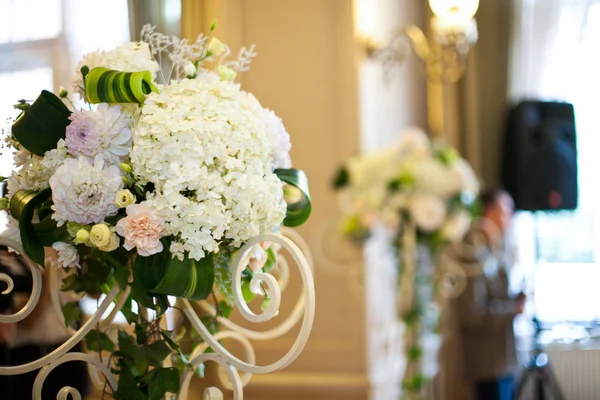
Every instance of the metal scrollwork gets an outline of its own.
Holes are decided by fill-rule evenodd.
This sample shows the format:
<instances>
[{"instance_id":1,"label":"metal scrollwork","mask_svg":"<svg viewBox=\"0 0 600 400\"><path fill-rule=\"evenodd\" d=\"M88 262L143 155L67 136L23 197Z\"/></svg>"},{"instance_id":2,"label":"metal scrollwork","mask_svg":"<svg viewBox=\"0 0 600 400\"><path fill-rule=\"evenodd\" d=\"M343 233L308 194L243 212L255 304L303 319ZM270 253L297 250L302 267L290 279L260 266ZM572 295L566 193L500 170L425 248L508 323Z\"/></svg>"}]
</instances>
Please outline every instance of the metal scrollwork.
<instances>
[{"instance_id":1,"label":"metal scrollwork","mask_svg":"<svg viewBox=\"0 0 600 400\"><path fill-rule=\"evenodd\" d=\"M283 292L289 283L290 275L288 260L281 253L277 262L277 278L270 273L255 273L249 287L257 292L259 287L270 297L270 302L261 313L254 313L245 302L242 292L242 272L246 268L252 247L262 242L272 242L287 252L297 267L302 280L302 291L291 313L275 327L265 331L255 331L241 326L228 319L218 316L214 307L206 301L196 303L201 309L217 318L223 330L213 335L206 329L189 300L182 300L184 314L202 338L204 342L195 349L190 358L191 366L198 367L201 363L212 362L219 364L218 376L224 388L232 391L235 400L243 400L243 387L248 384L253 374L266 374L285 368L297 358L306 344L314 321L315 305L315 294L312 270L312 259L307 244L295 231L283 227L281 232L261 235L249 240L240 250L231 267L233 279L232 287L236 308L244 319L251 323L260 323L272 320L278 315ZM98 325L103 332L110 327L129 296L129 289L123 291L116 283L103 299L94 313L78 330L71 329L69 339L49 354L34 361L22 365L0 367L0 375L18 375L39 369L34 385L33 399L40 400L44 382L52 370L65 362L82 361L90 366L90 374L96 383L101 383L100 374L113 390L117 390L118 383L108 366L92 354L78 353L67 353ZM301 321L300 330L290 350L278 360L268 365L258 366L251 340L271 340L287 333ZM29 299L22 309L12 315L0 315L0 323L15 323L27 317L38 304L41 295L42 281L41 268L25 257L33 279L33 288ZM63 317L59 296L59 280L56 271L49 270L52 305L60 322ZM182 375L177 400L187 400L189 386L193 373L189 371ZM243 347L243 357L236 357L220 343L224 339L233 340ZM65 387L57 393L57 400L81 399L81 395L75 388ZM203 400L223 399L223 392L214 386L204 390ZM22 246L17 242L0 236L0 245L5 245L24 255ZM0 280L7 284L4 294L12 292L14 285L9 275L0 274ZM114 304L107 317L102 318L112 304ZM208 347L214 351L207 354Z\"/></svg>"}]
</instances>

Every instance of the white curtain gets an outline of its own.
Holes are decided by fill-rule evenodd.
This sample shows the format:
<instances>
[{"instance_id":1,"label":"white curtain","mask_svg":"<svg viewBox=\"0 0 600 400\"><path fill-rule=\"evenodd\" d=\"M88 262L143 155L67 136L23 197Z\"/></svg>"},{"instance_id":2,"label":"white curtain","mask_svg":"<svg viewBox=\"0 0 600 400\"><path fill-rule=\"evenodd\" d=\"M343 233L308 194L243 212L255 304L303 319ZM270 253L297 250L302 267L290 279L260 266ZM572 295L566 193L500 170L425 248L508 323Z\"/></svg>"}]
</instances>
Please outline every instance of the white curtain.
<instances>
[{"instance_id":1,"label":"white curtain","mask_svg":"<svg viewBox=\"0 0 600 400\"><path fill-rule=\"evenodd\" d=\"M576 77L574 73L580 65L580 51L589 9L593 3L591 0L514 0L514 8L509 89L511 97L518 99L525 97L540 98L565 98L571 94L569 87Z\"/></svg>"},{"instance_id":2,"label":"white curtain","mask_svg":"<svg viewBox=\"0 0 600 400\"><path fill-rule=\"evenodd\" d=\"M579 206L575 212L566 212L555 215L539 215L523 214L518 217L515 231L519 237L522 271L528 271L536 297L533 308L541 318L558 320L599 318L598 312L591 307L592 301L580 301L582 282L597 279L599 272L600 218L597 206L600 200L600 186L597 175L600 165L597 149L600 144L600 131L598 99L600 86L600 2L591 0L514 0L514 9L509 90L511 100L534 99L567 101L574 104L576 117L578 158ZM565 265L577 269L578 273L566 273ZM546 264L545 268L532 268L537 264ZM531 240L537 234L537 240ZM558 290L562 295L556 296Z\"/></svg>"}]
</instances>

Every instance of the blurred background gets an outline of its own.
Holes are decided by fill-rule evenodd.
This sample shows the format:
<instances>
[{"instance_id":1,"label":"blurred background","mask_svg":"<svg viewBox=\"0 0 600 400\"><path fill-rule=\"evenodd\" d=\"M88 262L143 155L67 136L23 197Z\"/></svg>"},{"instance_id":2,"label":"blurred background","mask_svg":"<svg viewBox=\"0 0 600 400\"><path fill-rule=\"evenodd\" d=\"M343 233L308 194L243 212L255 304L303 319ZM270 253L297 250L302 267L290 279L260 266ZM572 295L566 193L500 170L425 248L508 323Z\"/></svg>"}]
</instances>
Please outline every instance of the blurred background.
<instances>
[{"instance_id":1,"label":"blurred background","mask_svg":"<svg viewBox=\"0 0 600 400\"><path fill-rule=\"evenodd\" d=\"M600 215L598 205L598 129L597 94L600 90L600 2L593 0L484 0L475 11L476 25L457 25L437 15L438 27L430 28L437 1L411 0L0 0L0 117L3 122L18 115L12 107L19 99L34 100L41 89L69 88L75 65L86 52L111 48L137 38L144 23L156 25L158 31L190 38L208 30L213 19L219 20L216 35L236 52L241 45L254 43L259 55L249 72L239 75L236 81L280 115L292 137L294 166L305 170L310 178L314 209L310 222L299 230L311 247L315 261L317 313L312 335L300 359L280 373L254 377L246 392L248 399L393 399L392 393L399 384L397 341L394 272L375 242L361 249L346 242L338 231L340 211L330 181L346 158L389 145L408 126L419 126L458 149L487 188L505 185L502 171L511 165L523 174L535 153L527 153L521 161L504 147L509 108L524 100L568 102L574 106L576 118L576 178L578 201L576 211L519 211L513 230L520 254L516 280L529 294L526 314L515 322L519 349L525 355L531 347L533 330L529 321L534 314L550 326L542 340L549 350L557 378L567 399L586 399L586 393L600 393L600 343L594 342L596 324L600 321L600 266L598 262ZM453 377L452 361L442 355L435 399L468 399ZM422 28L424 39L449 52L449 61L436 65L423 57L417 36L406 27ZM255 345L260 363L289 349L295 337L292 332L289 337ZM0 175L7 176L13 168L11 155L0 155ZM448 34L449 27L463 33L462 41ZM448 1L469 9L473 0ZM298 295L292 277L288 296Z\"/></svg>"}]
</instances>

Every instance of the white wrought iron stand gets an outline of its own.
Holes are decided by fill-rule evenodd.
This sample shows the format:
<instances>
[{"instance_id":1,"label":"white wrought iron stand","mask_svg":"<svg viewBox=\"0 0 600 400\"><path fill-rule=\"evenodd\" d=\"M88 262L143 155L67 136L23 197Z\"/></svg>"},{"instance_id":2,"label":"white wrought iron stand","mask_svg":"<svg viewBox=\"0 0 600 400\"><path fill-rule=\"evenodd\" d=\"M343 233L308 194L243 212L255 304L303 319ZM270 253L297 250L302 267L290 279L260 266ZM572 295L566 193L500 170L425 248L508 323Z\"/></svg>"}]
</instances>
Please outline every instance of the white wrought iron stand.
<instances>
[{"instance_id":1,"label":"white wrought iron stand","mask_svg":"<svg viewBox=\"0 0 600 400\"><path fill-rule=\"evenodd\" d=\"M264 241L275 243L288 252L298 268L302 279L303 289L290 315L274 328L266 331L256 331L245 328L225 318L217 317L223 330L213 335L205 327L188 300L182 300L183 312L204 341L191 355L190 361L195 368L205 362L211 361L220 365L218 375L223 387L233 391L234 400L243 400L243 387L248 384L253 374L268 374L289 366L301 353L308 339L314 321L315 297L311 254L305 241L294 230L282 228L281 233L261 235L251 239L242 247L232 265L232 291L237 309L244 319L252 323L266 322L277 316L283 292L289 281L289 266L284 254L279 254L277 266L278 278L269 273L256 273L249 286L256 293L261 285L272 300L261 314L255 314L243 300L241 276L247 264L252 246ZM89 369L92 380L99 386L105 382L98 375L98 370L102 373L107 384L115 391L119 384L110 370L110 366L100 360L97 355L78 352L68 352L76 345L99 323L101 331L105 331L112 326L115 318L129 296L129 288L124 291L115 284L94 313L78 330L71 329L71 335L69 339L49 354L29 363L10 367L0 366L0 375L18 375L40 369L34 383L33 400L41 400L42 386L52 370L61 364L74 361L83 361L94 367ZM301 328L291 349L280 359L268 365L262 366L256 365L255 354L251 340L262 341L278 338L290 331L302 318ZM31 271L33 287L30 297L25 306L14 314L0 316L0 323L16 323L26 318L38 304L42 287L42 276L40 267L25 257ZM57 316L57 323L63 323L64 319L59 298L58 274L50 267L47 279L51 280L52 304ZM231 339L240 343L245 353L243 359L234 356L219 342L224 339ZM188 400L188 391L193 372L189 371L181 375L180 388L176 400ZM57 400L66 400L70 397L75 400L81 400L81 394L73 387L64 387L57 394ZM214 386L204 390L203 400L223 400L223 392ZM24 256L21 244L0 236L0 245L11 247ZM10 293L14 286L12 279L6 274L0 274L0 281L6 282L8 287L2 294ZM202 301L197 304L206 312L215 315L216 311L209 302ZM106 319L101 318L114 301L115 305ZM215 351L206 354L208 347Z\"/></svg>"}]
</instances>

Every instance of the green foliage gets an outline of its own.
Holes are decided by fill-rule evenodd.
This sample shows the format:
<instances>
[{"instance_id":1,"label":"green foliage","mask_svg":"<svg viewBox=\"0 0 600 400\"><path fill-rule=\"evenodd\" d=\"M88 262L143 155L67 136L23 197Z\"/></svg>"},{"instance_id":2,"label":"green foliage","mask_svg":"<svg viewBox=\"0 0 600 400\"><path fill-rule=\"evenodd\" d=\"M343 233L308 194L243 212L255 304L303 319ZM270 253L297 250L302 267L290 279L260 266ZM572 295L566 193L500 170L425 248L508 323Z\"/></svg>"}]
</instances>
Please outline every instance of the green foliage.
<instances>
[{"instance_id":1,"label":"green foliage","mask_svg":"<svg viewBox=\"0 0 600 400\"><path fill-rule=\"evenodd\" d=\"M142 378L142 382L148 385L148 400L162 400L167 392L170 393L177 393L179 388L179 370L174 368L165 368L159 367L152 370Z\"/></svg>"},{"instance_id":2,"label":"green foliage","mask_svg":"<svg viewBox=\"0 0 600 400\"><path fill-rule=\"evenodd\" d=\"M266 273L270 272L276 265L277 263L277 257L274 251L270 248L266 250L267 256L267 260L264 266L263 267L263 271Z\"/></svg>"},{"instance_id":3,"label":"green foliage","mask_svg":"<svg viewBox=\"0 0 600 400\"><path fill-rule=\"evenodd\" d=\"M418 360L422 358L423 351L421 347L417 345L415 345L410 347L407 354L409 362L419 361Z\"/></svg>"},{"instance_id":4,"label":"green foliage","mask_svg":"<svg viewBox=\"0 0 600 400\"><path fill-rule=\"evenodd\" d=\"M50 189L46 189L38 193L31 191L21 190L16 192L11 199L10 206L10 213L14 218L19 220L19 227L23 249L28 257L39 265L43 267L45 263L45 257L44 246L37 234L33 223L33 219L35 212L51 195Z\"/></svg>"},{"instance_id":5,"label":"green foliage","mask_svg":"<svg viewBox=\"0 0 600 400\"><path fill-rule=\"evenodd\" d=\"M97 330L92 330L85 337L87 348L92 351L97 352L102 351L106 351L110 352L114 351L114 344L106 334Z\"/></svg>"},{"instance_id":6,"label":"green foliage","mask_svg":"<svg viewBox=\"0 0 600 400\"><path fill-rule=\"evenodd\" d=\"M213 254L207 254L204 258L198 261L190 258L186 255L183 260L177 258L173 258L169 261L162 278L156 287L150 290L153 293L176 296L194 300L201 300L207 298L212 290L214 279L214 275Z\"/></svg>"},{"instance_id":7,"label":"green foliage","mask_svg":"<svg viewBox=\"0 0 600 400\"><path fill-rule=\"evenodd\" d=\"M312 205L309 192L308 180L305 174L302 170L294 169L275 169L274 173L276 174L281 181L298 189L302 195L297 201L287 204L287 213L283 223L285 226L292 227L300 226L306 222L310 216L312 211Z\"/></svg>"},{"instance_id":8,"label":"green foliage","mask_svg":"<svg viewBox=\"0 0 600 400\"><path fill-rule=\"evenodd\" d=\"M30 107L26 107L22 114L15 122L12 127L12 133L19 143L30 152L39 156L44 156L45 152L56 148L59 140L65 138L66 132L66 128L70 123L69 117L71 112L61 100L57 96L50 92L44 90Z\"/></svg>"},{"instance_id":9,"label":"green foliage","mask_svg":"<svg viewBox=\"0 0 600 400\"><path fill-rule=\"evenodd\" d=\"M347 187L350 183L350 175L346 167L342 166L338 171L332 183L333 188L336 189L341 189Z\"/></svg>"},{"instance_id":10,"label":"green foliage","mask_svg":"<svg viewBox=\"0 0 600 400\"><path fill-rule=\"evenodd\" d=\"M62 310L64 317L65 326L68 327L75 321L79 320L81 317L81 311L80 307L76 304L71 302L69 302L62 306Z\"/></svg>"},{"instance_id":11,"label":"green foliage","mask_svg":"<svg viewBox=\"0 0 600 400\"><path fill-rule=\"evenodd\" d=\"M108 280L112 273L112 268L96 258L92 257L85 258L85 262L87 270L84 273L79 270L63 279L62 291L72 291L94 295L100 295L103 291L103 287Z\"/></svg>"}]
</instances>

